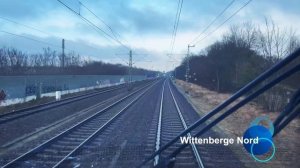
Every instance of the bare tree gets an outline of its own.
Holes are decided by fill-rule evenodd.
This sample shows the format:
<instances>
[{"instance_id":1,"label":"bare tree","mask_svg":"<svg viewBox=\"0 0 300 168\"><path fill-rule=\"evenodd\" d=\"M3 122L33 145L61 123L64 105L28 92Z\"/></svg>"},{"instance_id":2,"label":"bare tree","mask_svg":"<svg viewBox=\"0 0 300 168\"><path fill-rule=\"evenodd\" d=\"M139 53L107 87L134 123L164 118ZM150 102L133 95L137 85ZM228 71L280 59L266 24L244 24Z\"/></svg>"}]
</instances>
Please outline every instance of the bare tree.
<instances>
[{"instance_id":1,"label":"bare tree","mask_svg":"<svg viewBox=\"0 0 300 168\"><path fill-rule=\"evenodd\" d=\"M237 46L244 47L252 49L256 48L255 47L256 42L258 33L257 30L257 29L253 23L251 22L246 22L241 25L231 25L229 33L225 36L224 37L225 41L227 40L234 41Z\"/></svg>"},{"instance_id":2,"label":"bare tree","mask_svg":"<svg viewBox=\"0 0 300 168\"><path fill-rule=\"evenodd\" d=\"M42 60L43 59L42 61L44 66L55 66L57 61L56 62L57 58L56 51L52 50L48 47L49 48L44 48L43 51L43 56Z\"/></svg>"},{"instance_id":3,"label":"bare tree","mask_svg":"<svg viewBox=\"0 0 300 168\"><path fill-rule=\"evenodd\" d=\"M5 51L7 51L5 47L3 48L1 48L0 51L0 68L4 68L8 67L8 63L7 52Z\"/></svg>"},{"instance_id":4,"label":"bare tree","mask_svg":"<svg viewBox=\"0 0 300 168\"><path fill-rule=\"evenodd\" d=\"M243 28L242 30L241 36L243 40L245 43L246 41L246 47L252 49L254 48L257 38L257 33L258 35L257 29L253 23L251 22L247 22L243 23L244 30Z\"/></svg>"},{"instance_id":5,"label":"bare tree","mask_svg":"<svg viewBox=\"0 0 300 168\"><path fill-rule=\"evenodd\" d=\"M300 42L299 37L296 36L296 32L291 30L290 33L291 31L290 38L287 40L289 40L288 42L288 46L287 50L288 54L290 54L298 48L300 47Z\"/></svg>"},{"instance_id":6,"label":"bare tree","mask_svg":"<svg viewBox=\"0 0 300 168\"><path fill-rule=\"evenodd\" d=\"M274 61L277 61L281 59L289 53L290 53L300 44L297 44L297 38L294 31L291 28L289 31L285 28L282 29L275 25L274 21L273 20L269 21L268 19L265 19L265 29L263 30L259 30L259 40L257 45L257 49L264 57Z\"/></svg>"}]
</instances>

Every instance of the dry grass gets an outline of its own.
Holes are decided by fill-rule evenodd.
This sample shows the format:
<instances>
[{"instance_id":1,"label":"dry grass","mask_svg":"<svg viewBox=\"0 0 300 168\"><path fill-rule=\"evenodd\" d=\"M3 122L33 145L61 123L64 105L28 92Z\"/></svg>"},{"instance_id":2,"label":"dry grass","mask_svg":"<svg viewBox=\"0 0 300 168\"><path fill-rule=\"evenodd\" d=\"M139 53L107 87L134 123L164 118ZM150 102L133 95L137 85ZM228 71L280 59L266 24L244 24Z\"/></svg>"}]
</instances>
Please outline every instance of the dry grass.
<instances>
[{"instance_id":1,"label":"dry grass","mask_svg":"<svg viewBox=\"0 0 300 168\"><path fill-rule=\"evenodd\" d=\"M240 155L241 160L247 163L247 167L300 167L300 127L300 119L298 118L293 121L281 132L276 136L274 140L276 147L276 152L275 157L270 162L262 164L263 163L250 163L253 162L252 158L245 158L243 154L247 153L241 149L241 147L233 149ZM251 121L260 116L267 115L273 121L278 116L279 112L270 112L263 110L260 106L253 102L251 102L243 107L221 122L220 122L215 130L227 136L243 136L244 131L249 127ZM212 91L200 86L192 84L188 84L183 81L177 80L176 83L179 89L183 90L187 93L187 96L190 101L195 107L201 115L209 112L215 107L231 96L230 94L222 94Z\"/></svg>"}]
</instances>

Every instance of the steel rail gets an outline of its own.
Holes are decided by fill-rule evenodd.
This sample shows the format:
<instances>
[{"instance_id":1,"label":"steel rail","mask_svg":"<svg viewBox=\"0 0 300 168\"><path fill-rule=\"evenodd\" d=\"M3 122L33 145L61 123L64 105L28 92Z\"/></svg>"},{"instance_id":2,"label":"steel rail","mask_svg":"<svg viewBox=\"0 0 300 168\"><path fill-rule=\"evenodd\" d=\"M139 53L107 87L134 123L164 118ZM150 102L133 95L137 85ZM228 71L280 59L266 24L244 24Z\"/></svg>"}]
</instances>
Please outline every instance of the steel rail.
<instances>
[{"instance_id":1,"label":"steel rail","mask_svg":"<svg viewBox=\"0 0 300 168\"><path fill-rule=\"evenodd\" d=\"M197 136L200 136L207 131L220 122L228 116L233 113L240 108L255 98L260 95L264 92L268 90L274 86L278 83L298 72L300 71L300 65L297 65L281 75L274 79L270 82L266 84L256 91L252 93L239 102L219 116L204 127L197 133L193 136L199 137ZM173 157L180 153L180 152L188 145L184 144L181 146L169 156L172 157ZM285 126L295 117L299 114L299 108L298 111L293 112L293 114L291 118L290 116L290 120L286 121ZM276 135L276 131L279 129L275 127L275 134L273 135ZM282 129L283 128L278 128L280 129Z\"/></svg>"},{"instance_id":2,"label":"steel rail","mask_svg":"<svg viewBox=\"0 0 300 168\"><path fill-rule=\"evenodd\" d=\"M181 121L184 128L185 129L187 129L188 128L183 116L181 111L176 100L172 90L170 86L170 84L168 84L169 89L172 96L172 98L174 102L179 116ZM196 148L195 144L191 144L192 149L198 165L199 167L200 168L204 168L204 166L199 153L197 147ZM188 137L192 137L190 133L187 134Z\"/></svg>"},{"instance_id":3,"label":"steel rail","mask_svg":"<svg viewBox=\"0 0 300 168\"><path fill-rule=\"evenodd\" d=\"M272 75L277 72L284 67L300 56L300 48L298 48L292 53L276 64L261 74L256 78L243 87L222 103L216 107L214 109L191 125L185 130L183 131L179 134L173 139L163 146L157 151L143 161L142 162L138 167L140 167L144 165L151 160L158 154L159 154L170 146L174 143L178 141L180 137L185 135L189 132L193 130L202 124L225 108L231 104L236 100L247 93L253 89L259 84L270 77Z\"/></svg>"},{"instance_id":4,"label":"steel rail","mask_svg":"<svg viewBox=\"0 0 300 168\"><path fill-rule=\"evenodd\" d=\"M161 133L162 121L162 117L163 103L164 95L164 91L166 80L165 80L163 84L161 96L160 107L159 118L157 130L156 142L155 151L158 151L160 147L160 141ZM159 159L160 156L158 155L156 155L154 159L154 165L155 167L158 163Z\"/></svg>"},{"instance_id":5,"label":"steel rail","mask_svg":"<svg viewBox=\"0 0 300 168\"><path fill-rule=\"evenodd\" d=\"M154 84L152 83L148 84L145 86L122 98L117 101L113 103L101 110L91 116L76 124L64 131L52 138L28 151L20 156L14 159L3 166L1 167L4 168L11 167L15 164L18 164L18 162L24 160L32 155L35 155L38 151L51 145L51 143L67 134L68 133L78 128L84 124L88 123L93 119L99 116L105 112L118 104L123 101L142 90L150 86L151 84L151 87L159 82L157 80Z\"/></svg>"},{"instance_id":6,"label":"steel rail","mask_svg":"<svg viewBox=\"0 0 300 168\"><path fill-rule=\"evenodd\" d=\"M56 168L58 167L72 155L76 153L82 146L86 144L90 141L96 136L103 131L107 127L118 117L123 113L139 99L156 84L156 83L149 87L140 94L128 104L123 108L109 120L103 125L99 128L91 135L79 145L67 155L51 168Z\"/></svg>"},{"instance_id":7,"label":"steel rail","mask_svg":"<svg viewBox=\"0 0 300 168\"><path fill-rule=\"evenodd\" d=\"M57 101L54 101L42 104L27 108L22 109L12 112L7 113L2 115L0 115L0 124L2 124L19 118L23 117L40 112L42 112L46 110L54 108L72 103L78 101L92 97L97 96L97 95L112 91L122 88L123 87L119 87L115 88L112 88L105 90L100 91L95 93L95 92L83 94L83 95L74 96Z\"/></svg>"},{"instance_id":8,"label":"steel rail","mask_svg":"<svg viewBox=\"0 0 300 168\"><path fill-rule=\"evenodd\" d=\"M43 112L46 110L69 104L78 101L83 100L89 98L105 93L120 89L126 87L126 85L119 85L121 86L116 86L104 88L103 87L101 91L98 91L90 93L83 94L76 96L69 97L58 101L53 101L46 103L30 107L21 109L16 111L7 113L2 115L0 115L0 125L13 120L27 116L31 115L36 113Z\"/></svg>"}]
</instances>

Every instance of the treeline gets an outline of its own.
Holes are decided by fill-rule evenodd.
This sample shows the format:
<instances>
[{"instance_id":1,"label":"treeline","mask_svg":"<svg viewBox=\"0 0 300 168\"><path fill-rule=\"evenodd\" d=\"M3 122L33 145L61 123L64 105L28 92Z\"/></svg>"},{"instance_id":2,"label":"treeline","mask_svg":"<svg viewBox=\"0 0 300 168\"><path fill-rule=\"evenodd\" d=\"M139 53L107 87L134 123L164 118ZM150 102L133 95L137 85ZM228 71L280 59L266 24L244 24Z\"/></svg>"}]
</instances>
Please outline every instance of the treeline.
<instances>
[{"instance_id":1,"label":"treeline","mask_svg":"<svg viewBox=\"0 0 300 168\"><path fill-rule=\"evenodd\" d=\"M245 23L242 25L236 26L232 26L228 32L218 41L209 46L199 54L194 55L190 57L190 70L189 81L219 92L234 92L241 88L260 74L300 46L300 42L294 32L286 29L282 30L273 23L266 20L266 24L264 28L257 27L251 23ZM300 74L296 74L296 75L284 82L278 87L267 94L266 93L261 101L269 110L278 110L283 107L279 103L285 104L287 98L283 95L299 88ZM176 77L185 81L186 65L187 61L186 58L174 72ZM300 58L291 64L300 64Z\"/></svg>"},{"instance_id":2,"label":"treeline","mask_svg":"<svg viewBox=\"0 0 300 168\"><path fill-rule=\"evenodd\" d=\"M114 64L106 63L99 61L95 61L83 58L79 55L73 52L66 53L63 60L62 54L59 54L55 51L50 48L44 48L42 53L34 54L28 54L13 48L2 47L0 50L0 75L128 75L128 67L120 64ZM156 76L158 72L139 68L132 68L132 75L145 75L151 77ZM63 66L62 62L64 62L64 66Z\"/></svg>"}]
</instances>

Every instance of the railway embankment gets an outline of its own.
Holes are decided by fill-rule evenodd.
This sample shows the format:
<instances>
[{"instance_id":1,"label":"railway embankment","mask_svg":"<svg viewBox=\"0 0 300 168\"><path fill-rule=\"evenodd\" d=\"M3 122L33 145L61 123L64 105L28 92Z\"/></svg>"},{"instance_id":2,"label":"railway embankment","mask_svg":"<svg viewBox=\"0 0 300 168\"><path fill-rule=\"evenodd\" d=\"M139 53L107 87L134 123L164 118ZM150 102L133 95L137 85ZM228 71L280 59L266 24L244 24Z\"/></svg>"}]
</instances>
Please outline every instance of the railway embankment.
<instances>
[{"instance_id":1,"label":"railway embankment","mask_svg":"<svg viewBox=\"0 0 300 168\"><path fill-rule=\"evenodd\" d=\"M270 162L266 163L258 163L265 167L298 167L300 158L300 118L296 118L283 130L274 138L276 149L275 157ZM243 135L246 130L250 125L251 121L260 116L268 116L273 122L279 114L279 112L272 112L264 110L261 106L254 102L250 102L228 117L218 124L214 129L216 131L226 137L231 137L235 138ZM176 80L176 85L194 107L200 115L204 115L208 113L215 107L220 104L224 101L231 96L231 94L225 93L219 93L198 85L187 83L181 80ZM250 162L247 164L251 166L251 156L245 156L246 152L242 151L245 149L241 146L231 146L235 152L237 152L241 158L241 160L245 162Z\"/></svg>"}]
</instances>

